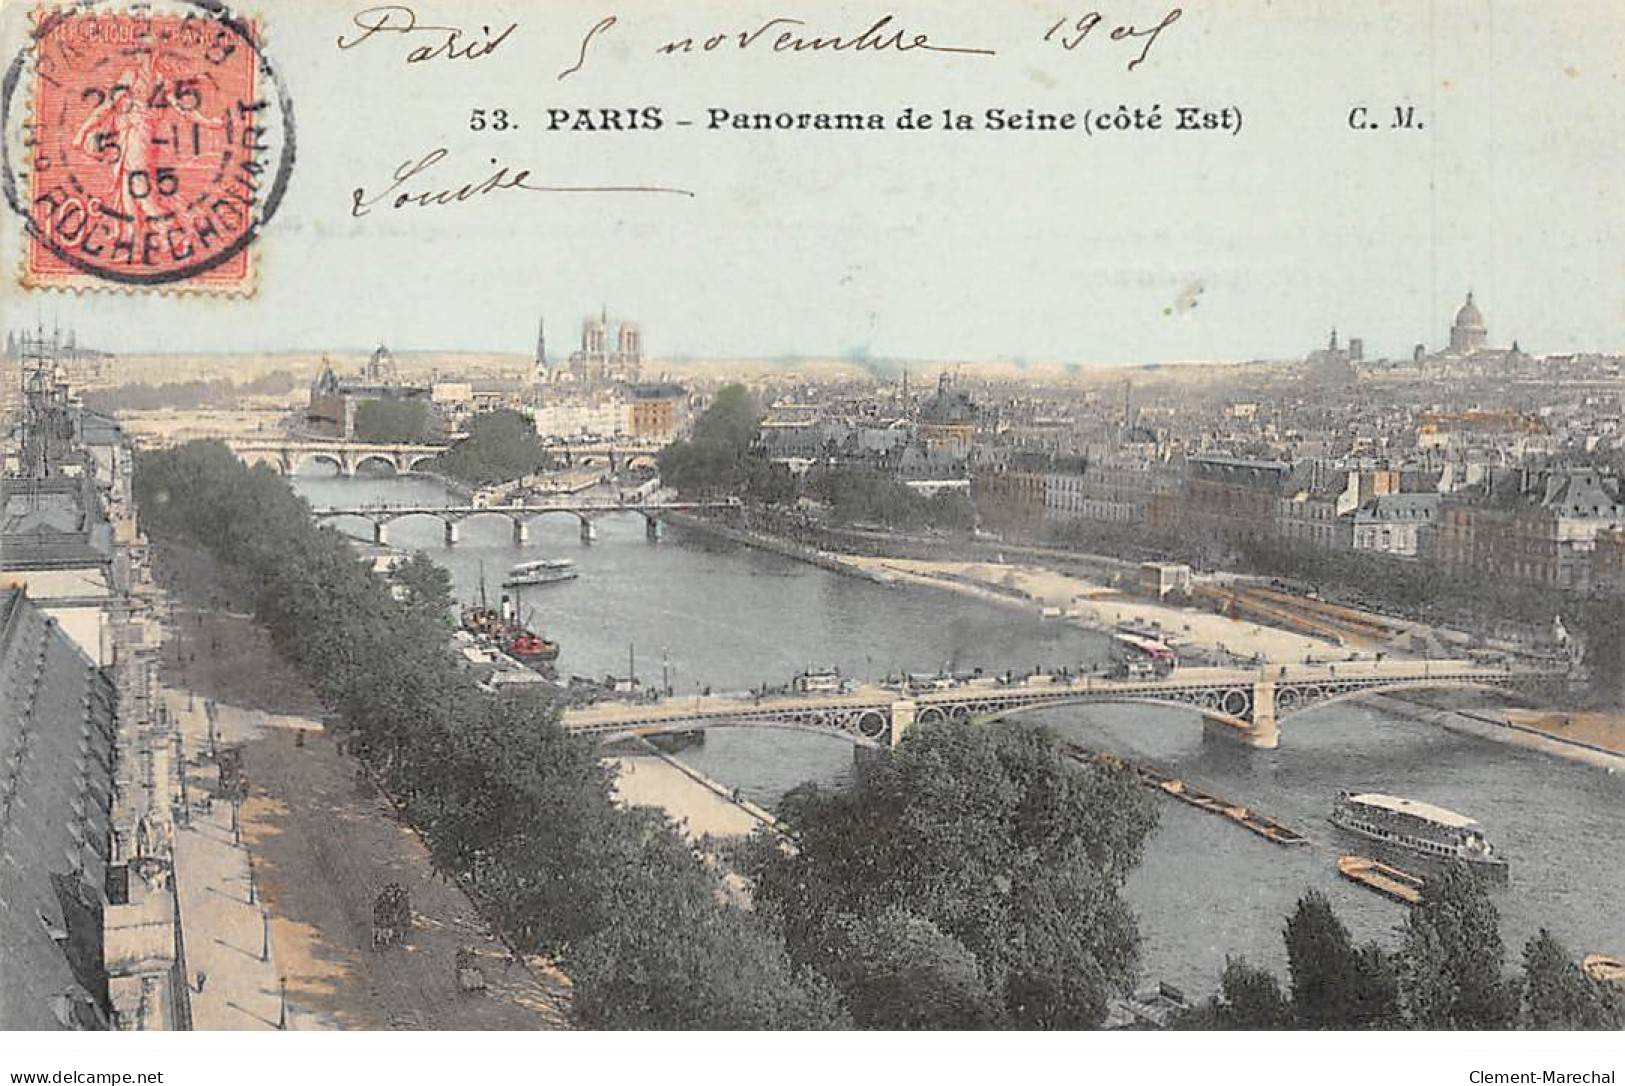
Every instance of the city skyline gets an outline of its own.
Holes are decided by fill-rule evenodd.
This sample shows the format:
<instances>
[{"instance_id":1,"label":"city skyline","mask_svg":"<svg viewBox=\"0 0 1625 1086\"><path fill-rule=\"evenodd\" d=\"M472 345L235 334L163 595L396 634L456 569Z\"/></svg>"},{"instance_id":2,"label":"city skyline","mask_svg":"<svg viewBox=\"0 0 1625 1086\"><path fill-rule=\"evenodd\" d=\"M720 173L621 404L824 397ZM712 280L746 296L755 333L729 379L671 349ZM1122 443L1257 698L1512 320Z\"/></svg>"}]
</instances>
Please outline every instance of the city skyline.
<instances>
[{"instance_id":1,"label":"city skyline","mask_svg":"<svg viewBox=\"0 0 1625 1086\"><path fill-rule=\"evenodd\" d=\"M1346 344L1358 340L1364 348L1363 361L1409 361L1417 351L1430 355L1452 351L1452 326L1464 303L1475 305L1483 315L1483 348L1494 349L1517 347L1528 355L1625 354L1625 329L1616 342L1551 346L1499 330L1494 304L1470 286L1442 308L1444 316L1406 343L1401 336L1373 338L1367 328L1350 321L1331 320L1305 340L1274 353L1262 350L1231 355L1082 361L1003 354L930 356L806 350L771 353L746 351L703 353L674 349L640 351L648 360L681 363L748 361L790 365L799 362L848 362L868 369L877 376L893 376L905 366L995 365L1076 370L1292 362L1322 351L1329 336ZM81 343L115 354L140 356L185 355L253 355L366 354L383 345L400 354L442 354L463 352L473 355L536 356L539 345L413 344L382 336L361 340L287 345L276 349L144 350L87 334L84 329L99 326L93 315L81 325L41 306L32 321L8 325L8 336L56 330L77 335ZM624 325L642 336L650 326L641 314L610 308L602 303L572 323L540 313L539 321L568 333L547 347L549 369L569 368L572 351L579 354L589 326L607 320L611 329ZM532 317L533 334L538 317Z\"/></svg>"}]
</instances>

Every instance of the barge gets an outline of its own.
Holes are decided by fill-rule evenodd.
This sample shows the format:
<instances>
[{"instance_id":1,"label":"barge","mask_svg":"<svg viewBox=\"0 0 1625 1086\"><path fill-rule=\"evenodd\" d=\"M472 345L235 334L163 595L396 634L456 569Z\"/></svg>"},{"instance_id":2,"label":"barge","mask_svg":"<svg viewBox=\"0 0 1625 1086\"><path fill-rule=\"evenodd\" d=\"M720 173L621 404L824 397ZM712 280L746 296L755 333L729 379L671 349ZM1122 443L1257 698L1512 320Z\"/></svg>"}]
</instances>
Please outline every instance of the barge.
<instances>
[{"instance_id":1,"label":"barge","mask_svg":"<svg viewBox=\"0 0 1625 1086\"><path fill-rule=\"evenodd\" d=\"M1340 856L1337 862L1338 871L1344 878L1365 886L1395 901L1410 905L1420 904L1425 881L1422 877L1368 857L1352 854Z\"/></svg>"},{"instance_id":2,"label":"barge","mask_svg":"<svg viewBox=\"0 0 1625 1086\"><path fill-rule=\"evenodd\" d=\"M1073 755L1081 760L1114 767L1120 766L1132 770L1142 784L1198 809L1224 817L1246 829L1276 844L1290 846L1308 844L1308 838L1276 820L1242 805L1234 803L1194 787L1187 782L1144 765L1136 765L1109 753L1093 751L1076 745L1069 745Z\"/></svg>"}]
</instances>

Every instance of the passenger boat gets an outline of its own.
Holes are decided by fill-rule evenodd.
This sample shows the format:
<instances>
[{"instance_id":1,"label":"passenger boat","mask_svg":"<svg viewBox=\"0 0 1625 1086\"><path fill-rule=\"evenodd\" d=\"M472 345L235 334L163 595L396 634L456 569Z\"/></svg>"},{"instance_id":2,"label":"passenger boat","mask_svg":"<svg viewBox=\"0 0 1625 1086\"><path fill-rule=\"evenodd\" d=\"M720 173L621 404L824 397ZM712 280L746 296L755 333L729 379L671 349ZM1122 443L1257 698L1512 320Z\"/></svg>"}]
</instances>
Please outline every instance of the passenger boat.
<instances>
[{"instance_id":1,"label":"passenger boat","mask_svg":"<svg viewBox=\"0 0 1625 1086\"><path fill-rule=\"evenodd\" d=\"M504 587L540 585L564 582L578 577L572 559L563 558L553 559L540 559L517 564L510 569L503 583Z\"/></svg>"},{"instance_id":2,"label":"passenger boat","mask_svg":"<svg viewBox=\"0 0 1625 1086\"><path fill-rule=\"evenodd\" d=\"M1421 903L1425 880L1420 876L1360 855L1348 854L1340 857L1336 864L1342 877L1366 886L1396 901L1407 904L1414 905Z\"/></svg>"},{"instance_id":3,"label":"passenger boat","mask_svg":"<svg viewBox=\"0 0 1625 1086\"><path fill-rule=\"evenodd\" d=\"M792 679L792 689L797 693L807 694L812 693L839 693L842 688L842 680L840 670L834 667L808 667Z\"/></svg>"},{"instance_id":4,"label":"passenger boat","mask_svg":"<svg viewBox=\"0 0 1625 1086\"><path fill-rule=\"evenodd\" d=\"M1349 832L1442 862L1460 862L1484 874L1500 878L1507 874L1507 862L1495 853L1475 820L1450 810L1420 801L1378 793L1355 794L1343 791L1330 816L1331 823Z\"/></svg>"}]
</instances>

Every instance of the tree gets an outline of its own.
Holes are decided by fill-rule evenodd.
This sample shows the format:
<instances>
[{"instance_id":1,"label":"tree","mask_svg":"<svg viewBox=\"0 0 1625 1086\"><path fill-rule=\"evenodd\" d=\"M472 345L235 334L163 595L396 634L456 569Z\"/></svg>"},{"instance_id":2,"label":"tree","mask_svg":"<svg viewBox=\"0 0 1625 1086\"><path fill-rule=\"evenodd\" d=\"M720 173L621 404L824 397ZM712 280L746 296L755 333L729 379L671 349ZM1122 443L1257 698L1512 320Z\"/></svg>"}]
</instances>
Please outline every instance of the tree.
<instances>
[{"instance_id":1,"label":"tree","mask_svg":"<svg viewBox=\"0 0 1625 1086\"><path fill-rule=\"evenodd\" d=\"M530 420L518 411L498 410L476 415L470 423L468 436L435 459L436 468L455 478L481 485L516 479L535 471L544 464L547 454Z\"/></svg>"},{"instance_id":2,"label":"tree","mask_svg":"<svg viewBox=\"0 0 1625 1086\"><path fill-rule=\"evenodd\" d=\"M1181 1029L1216 1030L1254 1030L1291 1028L1294 1023L1293 1012L1274 975L1267 970L1249 965L1243 958L1228 958L1221 979L1221 992L1202 1005L1180 1016L1174 1024Z\"/></svg>"},{"instance_id":3,"label":"tree","mask_svg":"<svg viewBox=\"0 0 1625 1086\"><path fill-rule=\"evenodd\" d=\"M886 982L850 965L846 943L828 938L852 917L880 917L901 909L888 923L916 935L911 975L938 985L928 1002L950 1016L974 1011L963 969L952 968L955 947L930 933L953 940L971 955L1003 1024L1023 1028L1082 1028L1102 1020L1110 993L1128 989L1140 939L1120 891L1155 823L1155 806L1126 772L1066 760L1055 736L1042 728L945 722L915 726L899 747L862 766L850 787L834 791L805 785L786 796L779 813L794 849L758 848L746 868L755 880L757 909L782 926L792 959L831 977L851 1006L887 1011Z\"/></svg>"},{"instance_id":4,"label":"tree","mask_svg":"<svg viewBox=\"0 0 1625 1086\"><path fill-rule=\"evenodd\" d=\"M1400 952L1399 991L1403 1011L1412 1027L1428 1029L1503 1029L1511 1025L1516 1011L1516 993L1502 975L1504 952L1497 911L1481 879L1462 865L1454 864L1438 877L1427 880L1421 903L1412 909L1403 927L1403 945Z\"/></svg>"},{"instance_id":5,"label":"tree","mask_svg":"<svg viewBox=\"0 0 1625 1086\"><path fill-rule=\"evenodd\" d=\"M798 484L785 465L773 463L756 444L762 413L758 404L742 385L734 384L720 390L709 407L697 418L689 439L667 445L658 456L661 480L685 494L736 495L767 504L792 503L798 495Z\"/></svg>"},{"instance_id":6,"label":"tree","mask_svg":"<svg viewBox=\"0 0 1625 1086\"><path fill-rule=\"evenodd\" d=\"M1519 1024L1525 1029L1625 1029L1625 1001L1617 990L1588 976L1571 958L1566 948L1548 930L1542 930L1525 945L1522 961L1523 970L1519 988L1521 1006Z\"/></svg>"},{"instance_id":7,"label":"tree","mask_svg":"<svg viewBox=\"0 0 1625 1086\"><path fill-rule=\"evenodd\" d=\"M872 918L842 914L826 919L822 967L841 993L854 1021L869 1029L978 1029L997 1025L1003 1015L997 1001L989 991L976 958L964 945L928 920L894 904Z\"/></svg>"},{"instance_id":8,"label":"tree","mask_svg":"<svg viewBox=\"0 0 1625 1086\"><path fill-rule=\"evenodd\" d=\"M392 572L393 581L404 590L406 603L431 615L446 616L451 606L451 577L449 571L437 565L422 552L417 552Z\"/></svg>"},{"instance_id":9,"label":"tree","mask_svg":"<svg viewBox=\"0 0 1625 1086\"><path fill-rule=\"evenodd\" d=\"M410 443L425 440L429 422L429 406L425 401L416 400L380 399L364 401L356 409L354 429L356 439L361 441Z\"/></svg>"},{"instance_id":10,"label":"tree","mask_svg":"<svg viewBox=\"0 0 1625 1086\"><path fill-rule=\"evenodd\" d=\"M790 960L782 935L754 914L721 904L718 879L664 816L615 804L611 777L592 741L563 732L551 701L483 691L448 653L449 580L422 555L405 562L389 580L377 575L334 530L313 526L307 505L269 468L248 469L219 443L192 443L138 458L134 483L145 529L159 548L181 541L203 547L241 579L275 648L305 673L321 699L349 728L349 748L372 767L426 841L435 868L469 890L484 912L521 947L553 953L575 981L575 1015L583 1024L618 1028L817 1028L846 1024L835 991L826 981ZM514 425L499 419L496 438Z\"/></svg>"},{"instance_id":11,"label":"tree","mask_svg":"<svg viewBox=\"0 0 1625 1086\"><path fill-rule=\"evenodd\" d=\"M1357 949L1323 893L1311 890L1300 899L1284 930L1290 972L1292 1010L1297 1023L1306 1028L1349 1029L1390 1027L1397 1021L1397 980L1384 952L1374 944Z\"/></svg>"}]
</instances>

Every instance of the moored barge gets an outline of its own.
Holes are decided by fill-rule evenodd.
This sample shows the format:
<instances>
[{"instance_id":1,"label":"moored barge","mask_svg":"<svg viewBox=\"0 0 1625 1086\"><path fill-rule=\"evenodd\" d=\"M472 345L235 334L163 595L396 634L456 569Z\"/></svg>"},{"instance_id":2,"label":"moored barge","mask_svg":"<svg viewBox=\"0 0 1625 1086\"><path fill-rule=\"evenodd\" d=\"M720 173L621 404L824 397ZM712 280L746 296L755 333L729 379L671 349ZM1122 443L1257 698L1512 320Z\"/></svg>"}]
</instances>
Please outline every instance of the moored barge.
<instances>
[{"instance_id":1,"label":"moored barge","mask_svg":"<svg viewBox=\"0 0 1625 1086\"><path fill-rule=\"evenodd\" d=\"M1133 771L1142 784L1206 812L1219 815L1268 840L1281 845L1301 845L1309 843L1307 837L1270 817L1239 804L1234 803L1194 787L1187 782L1149 767L1128 762L1113 754L1094 751L1075 745L1069 745L1075 757L1103 765L1124 767Z\"/></svg>"},{"instance_id":2,"label":"moored barge","mask_svg":"<svg viewBox=\"0 0 1625 1086\"><path fill-rule=\"evenodd\" d=\"M1422 877L1368 857L1352 854L1340 856L1337 862L1338 870L1344 878L1361 884L1391 899L1405 904L1416 905L1421 902L1425 881Z\"/></svg>"}]
</instances>

